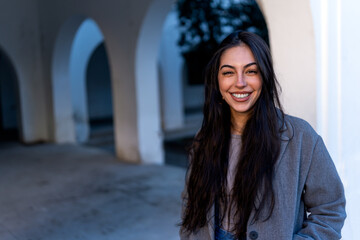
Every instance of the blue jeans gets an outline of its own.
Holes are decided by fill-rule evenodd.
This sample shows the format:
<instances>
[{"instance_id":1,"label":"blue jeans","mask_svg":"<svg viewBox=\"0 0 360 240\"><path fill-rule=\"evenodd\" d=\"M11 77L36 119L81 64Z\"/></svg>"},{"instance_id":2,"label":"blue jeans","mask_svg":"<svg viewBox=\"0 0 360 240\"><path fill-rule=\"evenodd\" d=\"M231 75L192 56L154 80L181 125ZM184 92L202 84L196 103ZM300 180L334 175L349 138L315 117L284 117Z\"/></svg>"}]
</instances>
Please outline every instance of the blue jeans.
<instances>
[{"instance_id":1,"label":"blue jeans","mask_svg":"<svg viewBox=\"0 0 360 240\"><path fill-rule=\"evenodd\" d=\"M235 240L235 239L234 235L228 232L217 226L215 232L215 240Z\"/></svg>"},{"instance_id":2,"label":"blue jeans","mask_svg":"<svg viewBox=\"0 0 360 240\"><path fill-rule=\"evenodd\" d=\"M219 206L217 201L215 201L215 240L236 240L235 236L233 234L226 231L221 228L219 222L220 219L219 214Z\"/></svg>"}]
</instances>

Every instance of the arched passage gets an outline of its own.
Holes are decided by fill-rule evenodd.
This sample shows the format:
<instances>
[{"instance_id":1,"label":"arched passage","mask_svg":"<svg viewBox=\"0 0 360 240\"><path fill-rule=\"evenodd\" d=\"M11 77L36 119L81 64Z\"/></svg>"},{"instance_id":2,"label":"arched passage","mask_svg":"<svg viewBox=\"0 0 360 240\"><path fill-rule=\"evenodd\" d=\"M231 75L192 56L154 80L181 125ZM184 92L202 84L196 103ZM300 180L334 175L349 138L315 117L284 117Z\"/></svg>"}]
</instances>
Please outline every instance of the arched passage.
<instances>
[{"instance_id":1,"label":"arched passage","mask_svg":"<svg viewBox=\"0 0 360 240\"><path fill-rule=\"evenodd\" d=\"M4 51L0 47L0 141L16 141L21 140L20 122L19 90L18 81L15 70L10 59Z\"/></svg>"},{"instance_id":2,"label":"arched passage","mask_svg":"<svg viewBox=\"0 0 360 240\"><path fill-rule=\"evenodd\" d=\"M56 41L52 67L54 122L55 142L85 142L89 136L89 127L87 102L86 81L86 68L91 55L98 46L104 39L102 34L98 26L93 20L80 16L75 16L66 21L60 30L58 37Z\"/></svg>"},{"instance_id":3,"label":"arched passage","mask_svg":"<svg viewBox=\"0 0 360 240\"><path fill-rule=\"evenodd\" d=\"M138 39L137 44L135 60L135 73L136 89L137 111L138 139L140 155L142 161L152 163L164 163L164 155L162 143L161 116L160 111L159 77L157 65L158 61L158 56L163 26L165 19L173 4L173 2L165 0L154 0L150 5L146 15L143 20Z\"/></svg>"},{"instance_id":4,"label":"arched passage","mask_svg":"<svg viewBox=\"0 0 360 240\"><path fill-rule=\"evenodd\" d=\"M182 71L184 63L177 42L180 36L178 26L177 13L175 9L169 12L163 25L163 28L161 40L161 45L159 51L159 66L161 98L162 128L164 132L164 138L166 139L169 132L183 128L185 123L184 114L183 83L183 71Z\"/></svg>"},{"instance_id":5,"label":"arched passage","mask_svg":"<svg viewBox=\"0 0 360 240\"><path fill-rule=\"evenodd\" d=\"M114 143L113 114L113 110L110 71L108 57L104 43L100 43L96 48L89 59L86 71L86 89L88 112L88 121L90 125L90 136L88 144L109 150L114 151Z\"/></svg>"},{"instance_id":6,"label":"arched passage","mask_svg":"<svg viewBox=\"0 0 360 240\"><path fill-rule=\"evenodd\" d=\"M94 51L89 59L86 71L87 92L87 96L89 117L90 123L105 122L111 122L113 114L112 110L111 89L111 81L110 77L109 66L105 45L101 42Z\"/></svg>"},{"instance_id":7,"label":"arched passage","mask_svg":"<svg viewBox=\"0 0 360 240\"><path fill-rule=\"evenodd\" d=\"M70 65L70 81L73 117L75 129L75 134L77 142L84 142L88 140L90 131L89 126L88 95L86 83L87 81L87 72L88 64L92 56L100 44L102 44L104 40L103 35L95 21L91 19L85 19L81 24L77 31L71 48Z\"/></svg>"}]
</instances>

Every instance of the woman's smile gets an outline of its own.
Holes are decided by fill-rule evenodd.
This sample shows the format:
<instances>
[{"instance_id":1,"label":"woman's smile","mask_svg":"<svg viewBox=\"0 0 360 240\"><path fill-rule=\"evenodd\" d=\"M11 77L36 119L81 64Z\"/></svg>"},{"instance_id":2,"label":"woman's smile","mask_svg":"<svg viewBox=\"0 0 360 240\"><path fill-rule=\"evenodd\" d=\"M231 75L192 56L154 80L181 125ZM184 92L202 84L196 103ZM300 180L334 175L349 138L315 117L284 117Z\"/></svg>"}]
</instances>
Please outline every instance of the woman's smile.
<instances>
[{"instance_id":1,"label":"woman's smile","mask_svg":"<svg viewBox=\"0 0 360 240\"><path fill-rule=\"evenodd\" d=\"M245 102L246 101L250 98L251 92L250 93L248 92L232 92L234 93L230 93L232 97L235 101L241 102Z\"/></svg>"}]
</instances>

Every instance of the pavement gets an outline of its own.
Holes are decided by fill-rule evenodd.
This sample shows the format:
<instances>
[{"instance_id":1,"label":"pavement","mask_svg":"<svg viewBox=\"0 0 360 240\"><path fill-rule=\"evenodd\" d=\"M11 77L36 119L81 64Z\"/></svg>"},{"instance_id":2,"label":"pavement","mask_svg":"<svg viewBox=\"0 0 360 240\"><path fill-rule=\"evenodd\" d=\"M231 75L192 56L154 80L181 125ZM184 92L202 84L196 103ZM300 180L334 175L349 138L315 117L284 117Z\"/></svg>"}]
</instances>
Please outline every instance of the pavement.
<instances>
[{"instance_id":1,"label":"pavement","mask_svg":"<svg viewBox=\"0 0 360 240\"><path fill-rule=\"evenodd\" d=\"M173 240L178 239L178 224L180 220L180 208L181 202L180 195L183 188L185 173L185 167L146 165L137 165L127 164L115 158L112 153L98 148L75 145L60 145L46 144L31 146L25 146L16 143L0 146L0 240L7 240L124 240L138 240L142 239L153 240Z\"/></svg>"}]
</instances>

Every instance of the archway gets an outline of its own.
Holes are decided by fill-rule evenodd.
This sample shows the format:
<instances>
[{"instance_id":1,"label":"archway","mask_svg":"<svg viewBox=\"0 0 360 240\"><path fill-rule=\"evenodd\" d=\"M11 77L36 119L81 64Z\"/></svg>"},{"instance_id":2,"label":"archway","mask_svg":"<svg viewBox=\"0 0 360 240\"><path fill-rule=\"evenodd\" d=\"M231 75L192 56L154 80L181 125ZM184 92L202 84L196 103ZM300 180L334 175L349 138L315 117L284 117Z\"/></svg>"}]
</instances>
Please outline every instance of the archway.
<instances>
[{"instance_id":1,"label":"archway","mask_svg":"<svg viewBox=\"0 0 360 240\"><path fill-rule=\"evenodd\" d=\"M19 92L18 80L16 74L15 70L9 58L4 51L0 50L0 142L7 141L17 141L21 140L20 119Z\"/></svg>"},{"instance_id":2,"label":"archway","mask_svg":"<svg viewBox=\"0 0 360 240\"><path fill-rule=\"evenodd\" d=\"M165 164L187 167L187 158L186 147L198 130L201 125L202 117L203 93L203 86L199 85L195 86L189 86L186 76L185 67L185 61L181 55L181 51L178 45L178 41L180 37L178 14L174 4L173 9L168 13L163 25L161 40L158 59L160 91L161 97L161 115L163 138ZM194 111L189 111L189 109L194 109Z\"/></svg>"},{"instance_id":3,"label":"archway","mask_svg":"<svg viewBox=\"0 0 360 240\"><path fill-rule=\"evenodd\" d=\"M164 161L164 153L162 143L163 139L161 125L160 100L159 87L158 56L162 30L165 19L173 4L173 2L165 0L154 0L150 5L146 15L143 20L138 39L135 58L135 70L137 113L138 138L140 157L143 162L148 163L155 163L162 164Z\"/></svg>"},{"instance_id":4,"label":"archway","mask_svg":"<svg viewBox=\"0 0 360 240\"><path fill-rule=\"evenodd\" d=\"M88 144L106 149L114 153L114 140L113 117L113 109L111 87L111 82L108 58L104 43L101 43L94 51L89 59L86 71L86 89L88 112L88 121L90 125L90 136Z\"/></svg>"},{"instance_id":5,"label":"archway","mask_svg":"<svg viewBox=\"0 0 360 240\"><path fill-rule=\"evenodd\" d=\"M89 121L88 100L87 79L88 63L99 45L103 44L104 38L96 22L88 18L83 21L76 33L71 50L70 63L70 77L71 99L76 140L78 142L86 142L88 139L90 134Z\"/></svg>"},{"instance_id":6,"label":"archway","mask_svg":"<svg viewBox=\"0 0 360 240\"><path fill-rule=\"evenodd\" d=\"M86 68L91 55L94 51L104 39L102 34L97 24L91 19L80 16L76 16L69 19L61 28L56 42L52 66L54 122L54 137L56 142L86 142L89 136L89 127L87 102L86 81Z\"/></svg>"}]
</instances>

